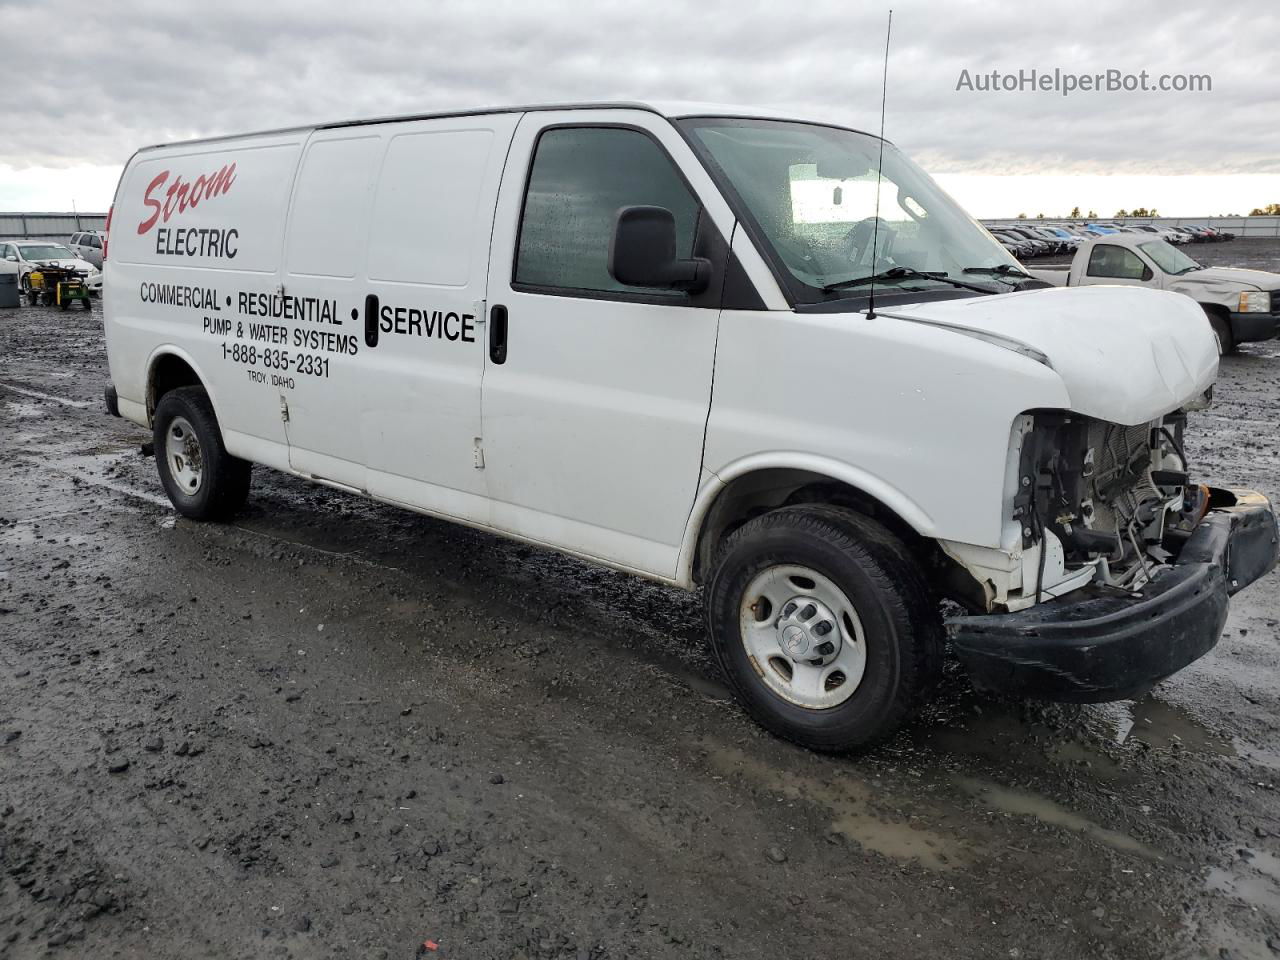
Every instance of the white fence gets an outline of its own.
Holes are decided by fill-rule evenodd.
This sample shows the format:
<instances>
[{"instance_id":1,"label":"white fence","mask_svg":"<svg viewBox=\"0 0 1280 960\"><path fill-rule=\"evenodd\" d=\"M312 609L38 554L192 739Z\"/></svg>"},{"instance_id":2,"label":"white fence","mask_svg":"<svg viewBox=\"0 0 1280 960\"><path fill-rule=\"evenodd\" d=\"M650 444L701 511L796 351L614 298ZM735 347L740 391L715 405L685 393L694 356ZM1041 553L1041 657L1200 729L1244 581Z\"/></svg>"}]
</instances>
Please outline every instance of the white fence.
<instances>
[{"instance_id":1,"label":"white fence","mask_svg":"<svg viewBox=\"0 0 1280 960\"><path fill-rule=\"evenodd\" d=\"M32 238L66 240L75 232L105 229L106 213L79 213L15 212L11 213L0 213L0 239L13 239Z\"/></svg>"},{"instance_id":2,"label":"white fence","mask_svg":"<svg viewBox=\"0 0 1280 960\"><path fill-rule=\"evenodd\" d=\"M1166 226L1174 226L1198 224L1212 227L1217 230L1233 233L1238 237L1280 237L1280 217L1271 216L1247 217L1172 218L1168 217L1146 218L1123 218L1118 221L1122 223L1151 224Z\"/></svg>"}]
</instances>

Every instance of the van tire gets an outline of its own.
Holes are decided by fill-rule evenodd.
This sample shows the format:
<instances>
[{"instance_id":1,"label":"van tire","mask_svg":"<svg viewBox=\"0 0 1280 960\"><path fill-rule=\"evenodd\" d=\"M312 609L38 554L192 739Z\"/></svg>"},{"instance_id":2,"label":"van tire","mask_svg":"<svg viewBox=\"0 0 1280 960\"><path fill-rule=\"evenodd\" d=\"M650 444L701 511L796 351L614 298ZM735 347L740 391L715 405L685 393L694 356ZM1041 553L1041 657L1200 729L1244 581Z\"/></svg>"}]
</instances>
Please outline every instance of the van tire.
<instances>
[{"instance_id":1,"label":"van tire","mask_svg":"<svg viewBox=\"0 0 1280 960\"><path fill-rule=\"evenodd\" d=\"M188 518L202 520L228 520L244 505L250 488L251 463L228 454L223 443L220 429L207 393L202 387L187 386L174 389L164 394L157 405L153 422L154 453L161 482L175 509Z\"/></svg>"},{"instance_id":2,"label":"van tire","mask_svg":"<svg viewBox=\"0 0 1280 960\"><path fill-rule=\"evenodd\" d=\"M891 736L931 691L941 674L943 631L938 608L924 575L905 545L881 524L852 510L821 503L781 508L746 522L725 541L709 584L706 605L712 650L731 688L750 715L772 733L808 748L828 752L861 751ZM803 598L799 608L788 600L781 610L755 593L763 589L784 595L813 586L818 612L836 608L822 600L833 585L852 608L853 621L861 631L859 643L844 641L837 658L861 651L861 674L844 701L806 707L792 696L804 686L788 687L808 669L819 670L816 699L840 696L840 661L813 667L789 660L779 640L775 649L768 646L771 636L781 637L787 611L803 616L811 607ZM849 620L837 612L834 620L849 625ZM752 633L751 622L760 622L760 634ZM798 569L818 575L793 576ZM852 635L841 626L840 637ZM811 634L807 642L823 639ZM784 676L794 666L800 671Z\"/></svg>"}]
</instances>

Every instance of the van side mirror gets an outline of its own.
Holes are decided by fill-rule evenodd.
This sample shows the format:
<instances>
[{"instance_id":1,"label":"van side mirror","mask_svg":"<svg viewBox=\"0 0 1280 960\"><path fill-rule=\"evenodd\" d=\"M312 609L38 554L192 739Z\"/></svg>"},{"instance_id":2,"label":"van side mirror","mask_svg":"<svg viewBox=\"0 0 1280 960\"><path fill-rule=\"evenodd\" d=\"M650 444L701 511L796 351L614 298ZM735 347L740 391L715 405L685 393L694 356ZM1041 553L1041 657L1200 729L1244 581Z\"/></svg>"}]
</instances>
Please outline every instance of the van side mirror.
<instances>
[{"instance_id":1,"label":"van side mirror","mask_svg":"<svg viewBox=\"0 0 1280 960\"><path fill-rule=\"evenodd\" d=\"M654 206L627 206L617 212L608 255L608 271L615 280L629 286L676 289L694 293L705 290L710 281L711 262L704 258L677 259L675 218L670 209Z\"/></svg>"},{"instance_id":2,"label":"van side mirror","mask_svg":"<svg viewBox=\"0 0 1280 960\"><path fill-rule=\"evenodd\" d=\"M1141 281L1149 281L1153 279L1154 274L1150 266L1145 265L1141 276Z\"/></svg>"}]
</instances>

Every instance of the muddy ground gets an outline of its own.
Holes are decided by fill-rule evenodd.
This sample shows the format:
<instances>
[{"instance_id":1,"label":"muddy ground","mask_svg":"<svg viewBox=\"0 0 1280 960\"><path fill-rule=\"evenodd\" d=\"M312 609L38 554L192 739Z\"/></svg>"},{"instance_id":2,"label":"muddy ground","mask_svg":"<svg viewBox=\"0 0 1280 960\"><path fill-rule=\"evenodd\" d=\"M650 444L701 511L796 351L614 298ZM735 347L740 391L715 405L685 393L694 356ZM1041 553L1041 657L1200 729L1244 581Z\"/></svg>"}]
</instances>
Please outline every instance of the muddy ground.
<instances>
[{"instance_id":1,"label":"muddy ground","mask_svg":"<svg viewBox=\"0 0 1280 960\"><path fill-rule=\"evenodd\" d=\"M1280 580L1273 574L1238 597L1217 650L1140 701L1071 709L980 698L953 672L936 706L882 750L856 760L818 756L763 735L729 700L704 651L697 599L610 572L255 469L250 509L229 527L177 520L161 494L142 430L102 413L99 395L106 376L99 308L0 310L0 957L142 957L563 958L808 958L1271 957L1280 955ZM1215 408L1194 418L1189 447L1204 477L1280 495L1280 342L1225 359ZM1194 247L1201 258L1280 267L1276 242Z\"/></svg>"}]
</instances>

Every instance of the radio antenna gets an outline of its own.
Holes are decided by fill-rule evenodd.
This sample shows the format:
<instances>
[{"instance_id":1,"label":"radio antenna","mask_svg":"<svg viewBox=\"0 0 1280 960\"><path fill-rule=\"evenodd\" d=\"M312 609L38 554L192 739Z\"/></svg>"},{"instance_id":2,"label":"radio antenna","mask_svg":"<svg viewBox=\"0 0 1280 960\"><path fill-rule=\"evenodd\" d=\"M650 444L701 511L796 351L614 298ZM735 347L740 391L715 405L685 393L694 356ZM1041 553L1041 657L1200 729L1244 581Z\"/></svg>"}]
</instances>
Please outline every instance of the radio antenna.
<instances>
[{"instance_id":1,"label":"radio antenna","mask_svg":"<svg viewBox=\"0 0 1280 960\"><path fill-rule=\"evenodd\" d=\"M879 213L885 125L885 108L887 93L887 70L892 21L892 8L888 13L882 79L882 99L881 108L879 152L876 175L875 207L871 256L871 268L873 278L877 271ZM874 296L875 284L873 279L870 284L869 296L868 319L874 319Z\"/></svg>"}]
</instances>

